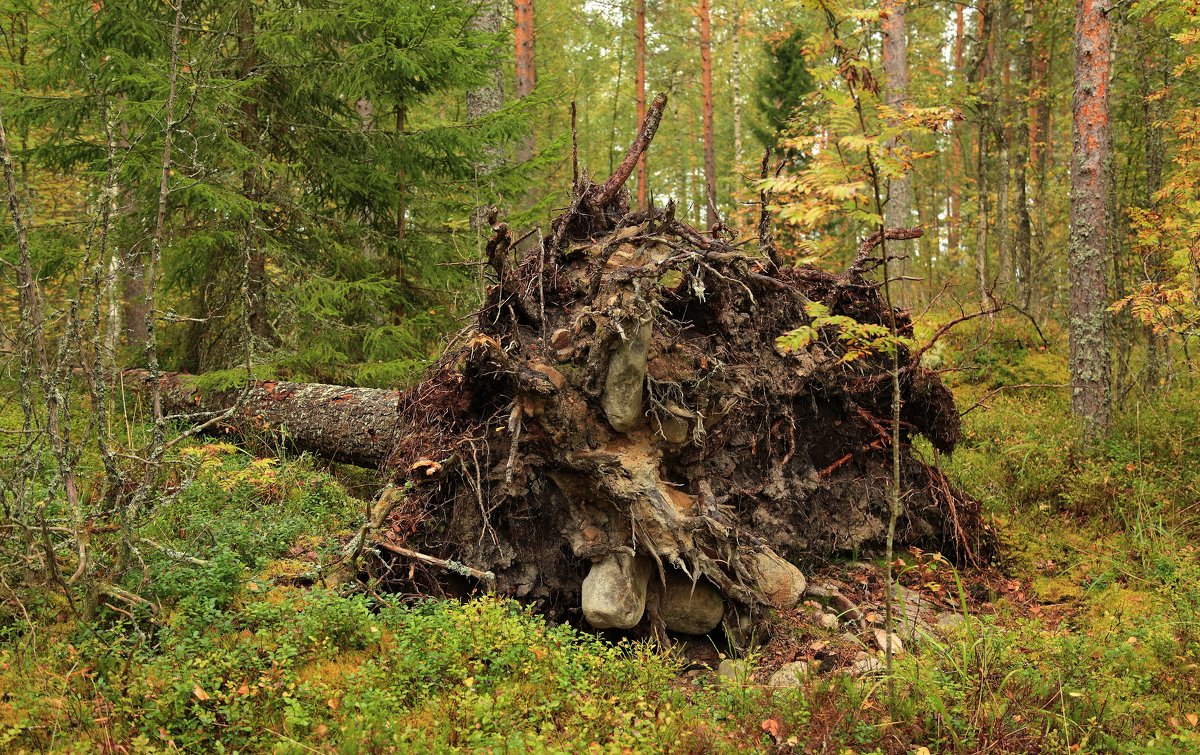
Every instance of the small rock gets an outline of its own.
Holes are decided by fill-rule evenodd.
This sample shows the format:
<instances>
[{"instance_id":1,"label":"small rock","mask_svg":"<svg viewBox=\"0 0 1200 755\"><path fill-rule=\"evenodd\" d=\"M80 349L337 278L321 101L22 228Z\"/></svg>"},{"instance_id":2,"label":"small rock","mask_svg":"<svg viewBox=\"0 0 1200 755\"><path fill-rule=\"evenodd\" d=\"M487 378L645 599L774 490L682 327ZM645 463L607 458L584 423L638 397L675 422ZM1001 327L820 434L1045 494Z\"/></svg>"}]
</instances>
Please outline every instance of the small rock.
<instances>
[{"instance_id":1,"label":"small rock","mask_svg":"<svg viewBox=\"0 0 1200 755\"><path fill-rule=\"evenodd\" d=\"M861 676L869 674L878 673L884 670L885 666L884 662L877 658L873 657L868 657L857 661L843 671L850 675L857 676Z\"/></svg>"},{"instance_id":2,"label":"small rock","mask_svg":"<svg viewBox=\"0 0 1200 755\"><path fill-rule=\"evenodd\" d=\"M840 627L840 622L837 616L831 613L824 613L819 617L818 622L820 627L828 631L837 631Z\"/></svg>"},{"instance_id":3,"label":"small rock","mask_svg":"<svg viewBox=\"0 0 1200 755\"><path fill-rule=\"evenodd\" d=\"M649 559L643 556L632 556L626 553L611 553L598 563L593 564L582 586L582 611L588 622L596 629L629 629L639 624L645 609L646 597L652 565Z\"/></svg>"},{"instance_id":4,"label":"small rock","mask_svg":"<svg viewBox=\"0 0 1200 755\"><path fill-rule=\"evenodd\" d=\"M741 684L745 683L750 677L750 667L745 661L739 660L725 659L720 662L717 672L718 676L732 681Z\"/></svg>"},{"instance_id":5,"label":"small rock","mask_svg":"<svg viewBox=\"0 0 1200 755\"><path fill-rule=\"evenodd\" d=\"M532 590L536 584L539 573L538 568L532 564L526 564L520 571L518 575L513 579L513 587L515 596L519 598L527 596Z\"/></svg>"},{"instance_id":6,"label":"small rock","mask_svg":"<svg viewBox=\"0 0 1200 755\"><path fill-rule=\"evenodd\" d=\"M661 617L667 629L673 632L692 635L706 635L720 625L725 611L725 605L722 595L710 582L702 578L694 583L689 579L672 571L667 576L667 580L660 607Z\"/></svg>"},{"instance_id":7,"label":"small rock","mask_svg":"<svg viewBox=\"0 0 1200 755\"><path fill-rule=\"evenodd\" d=\"M743 652L748 649L756 642L760 643L764 641L762 626L758 625L746 615L740 614L734 611L727 611L722 623L724 632L732 647Z\"/></svg>"},{"instance_id":8,"label":"small rock","mask_svg":"<svg viewBox=\"0 0 1200 755\"><path fill-rule=\"evenodd\" d=\"M873 633L876 644L881 650L886 652L889 636L887 632L882 629L875 629ZM894 655L900 655L904 653L904 648L902 640L895 632L890 635L893 656Z\"/></svg>"},{"instance_id":9,"label":"small rock","mask_svg":"<svg viewBox=\"0 0 1200 755\"><path fill-rule=\"evenodd\" d=\"M553 348L561 350L570 348L572 345L572 339L569 329L561 328L554 331L551 336L550 341Z\"/></svg>"},{"instance_id":10,"label":"small rock","mask_svg":"<svg viewBox=\"0 0 1200 755\"><path fill-rule=\"evenodd\" d=\"M691 439L691 427L687 420L665 412L661 418L656 416L654 422L654 428L667 442L677 446L685 444Z\"/></svg>"},{"instance_id":11,"label":"small rock","mask_svg":"<svg viewBox=\"0 0 1200 755\"><path fill-rule=\"evenodd\" d=\"M773 687L795 687L800 686L809 674L809 667L807 662L801 660L785 664L772 674L769 680L769 685Z\"/></svg>"},{"instance_id":12,"label":"small rock","mask_svg":"<svg viewBox=\"0 0 1200 755\"><path fill-rule=\"evenodd\" d=\"M966 621L963 615L951 612L943 612L938 615L936 621L936 626L940 629L952 629L962 626Z\"/></svg>"},{"instance_id":13,"label":"small rock","mask_svg":"<svg viewBox=\"0 0 1200 755\"><path fill-rule=\"evenodd\" d=\"M805 578L799 569L769 549L742 553L743 562L757 592L774 607L784 609L794 608L803 597L807 586Z\"/></svg>"}]
</instances>

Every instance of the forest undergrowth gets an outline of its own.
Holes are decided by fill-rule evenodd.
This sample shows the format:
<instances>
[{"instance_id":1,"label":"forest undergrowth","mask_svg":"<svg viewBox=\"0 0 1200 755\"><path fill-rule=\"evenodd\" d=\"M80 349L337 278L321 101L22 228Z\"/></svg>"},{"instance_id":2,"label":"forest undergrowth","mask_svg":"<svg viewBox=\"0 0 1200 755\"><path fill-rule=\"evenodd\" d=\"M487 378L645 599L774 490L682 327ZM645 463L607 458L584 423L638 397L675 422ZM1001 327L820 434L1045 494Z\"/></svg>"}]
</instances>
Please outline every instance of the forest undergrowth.
<instances>
[{"instance_id":1,"label":"forest undergrowth","mask_svg":"<svg viewBox=\"0 0 1200 755\"><path fill-rule=\"evenodd\" d=\"M372 482L304 457L257 457L219 439L192 439L178 447L168 493L140 527L142 564L122 587L145 601L102 601L88 622L55 585L0 575L0 752L740 752L1193 752L1200 748L1200 385L1182 369L1169 393L1129 397L1108 441L1091 450L1078 445L1067 407L1064 335L1047 328L1048 345L1022 321L973 320L929 354L932 367L967 366L945 373L965 414L965 440L944 471L980 501L1001 546L995 563L955 567L929 554L902 552L896 565L902 585L958 607L965 620L915 642L895 663L895 696L882 677L815 672L793 688L763 685L777 659L769 651L783 641L805 659L837 634L784 616L771 642L751 657L749 679L725 679L683 647L663 653L644 640L598 637L566 625L549 625L530 609L485 595L461 601L323 588L313 574L355 530ZM807 565L816 573L852 575L872 554L852 554L846 562ZM91 547L104 548L111 533L96 531Z\"/></svg>"}]
</instances>

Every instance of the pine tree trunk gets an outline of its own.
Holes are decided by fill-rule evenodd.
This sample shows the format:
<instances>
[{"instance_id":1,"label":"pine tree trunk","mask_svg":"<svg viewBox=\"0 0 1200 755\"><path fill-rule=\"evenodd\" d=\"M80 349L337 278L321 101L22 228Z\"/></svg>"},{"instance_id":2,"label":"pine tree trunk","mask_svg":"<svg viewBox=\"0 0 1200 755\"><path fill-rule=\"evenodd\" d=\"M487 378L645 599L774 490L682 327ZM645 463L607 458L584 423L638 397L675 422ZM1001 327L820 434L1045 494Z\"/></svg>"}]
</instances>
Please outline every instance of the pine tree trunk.
<instances>
[{"instance_id":1,"label":"pine tree trunk","mask_svg":"<svg viewBox=\"0 0 1200 755\"><path fill-rule=\"evenodd\" d=\"M885 82L885 103L897 109L907 100L908 77L905 0L890 0L885 6L885 14L882 21L883 44L882 57ZM906 228L912 225L913 200L910 175L889 178L887 200L884 212L884 223L887 228ZM899 281L892 291L898 304L903 307L910 304L911 294L907 282ZM914 255L916 244L912 242L892 242L890 253L910 257ZM893 276L905 276L910 268L911 259L902 259L890 266Z\"/></svg>"},{"instance_id":2,"label":"pine tree trunk","mask_svg":"<svg viewBox=\"0 0 1200 755\"><path fill-rule=\"evenodd\" d=\"M702 119L706 215L705 226L711 228L720 221L716 206L716 180L713 89L712 80L711 19L709 0L700 0L698 8L702 87Z\"/></svg>"},{"instance_id":3,"label":"pine tree trunk","mask_svg":"<svg viewBox=\"0 0 1200 755\"><path fill-rule=\"evenodd\" d=\"M1111 145L1109 105L1109 82L1111 66L1111 43L1110 0L1077 0L1076 9L1071 181L1069 265L1070 291L1069 323L1070 339L1071 406L1073 414L1084 422L1088 436L1094 438L1108 427L1110 416L1109 376L1110 372L1105 311L1109 303L1105 277L1110 227L1107 209L1109 156Z\"/></svg>"},{"instance_id":4,"label":"pine tree trunk","mask_svg":"<svg viewBox=\"0 0 1200 755\"><path fill-rule=\"evenodd\" d=\"M742 116L743 108L741 82L742 73L740 47L742 11L740 4L734 9L733 22L731 32L731 75L733 119L733 162L736 169L741 163L744 144L743 139Z\"/></svg>"},{"instance_id":5,"label":"pine tree trunk","mask_svg":"<svg viewBox=\"0 0 1200 755\"><path fill-rule=\"evenodd\" d=\"M520 100L532 93L536 85L535 28L535 9L534 0L514 0L514 27L515 65L514 96ZM517 151L517 161L523 163L532 158L535 150L534 134L531 132L523 141Z\"/></svg>"}]
</instances>

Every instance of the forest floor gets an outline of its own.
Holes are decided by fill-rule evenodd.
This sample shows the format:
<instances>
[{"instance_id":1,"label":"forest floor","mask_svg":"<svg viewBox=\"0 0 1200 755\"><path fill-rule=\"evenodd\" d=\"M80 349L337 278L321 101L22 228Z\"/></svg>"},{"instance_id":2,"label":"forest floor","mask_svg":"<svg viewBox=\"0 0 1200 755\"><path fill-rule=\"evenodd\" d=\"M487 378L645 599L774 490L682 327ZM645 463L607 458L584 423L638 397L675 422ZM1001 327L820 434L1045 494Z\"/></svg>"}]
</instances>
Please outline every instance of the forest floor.
<instances>
[{"instance_id":1,"label":"forest floor","mask_svg":"<svg viewBox=\"0 0 1200 755\"><path fill-rule=\"evenodd\" d=\"M984 401L965 415L965 439L943 470L981 502L1001 545L994 563L953 566L933 554L901 552L898 571L906 592L934 606L943 626L908 643L890 675L838 673L861 658L845 628L821 628L808 605L778 619L777 628L737 673L715 674L723 648L680 644L666 654L641 641L597 637L564 625L552 626L517 604L482 596L464 603L361 592L349 595L298 583L358 522L372 481L325 469L314 458L257 458L230 444L198 439L177 454L173 494L143 524L139 535L166 547L143 551L144 565L125 586L155 604L146 610L101 606L94 622L84 625L59 591L0 581L0 751L25 752L673 752L1196 752L1200 745L1200 385L1182 373L1171 389L1151 398L1130 393L1109 441L1091 450L1078 446L1062 388L996 388L1065 383L1065 338L1049 331L1050 349L1016 323L1001 319L981 349L986 322L965 328L928 355L937 365L972 364L947 375L962 409ZM804 565L813 583L837 585L859 605L869 626L881 620L881 560L862 553L843 562ZM792 687L765 683L781 664L800 660L812 669ZM11 406L2 423L20 422ZM204 563L183 563L176 550Z\"/></svg>"}]
</instances>

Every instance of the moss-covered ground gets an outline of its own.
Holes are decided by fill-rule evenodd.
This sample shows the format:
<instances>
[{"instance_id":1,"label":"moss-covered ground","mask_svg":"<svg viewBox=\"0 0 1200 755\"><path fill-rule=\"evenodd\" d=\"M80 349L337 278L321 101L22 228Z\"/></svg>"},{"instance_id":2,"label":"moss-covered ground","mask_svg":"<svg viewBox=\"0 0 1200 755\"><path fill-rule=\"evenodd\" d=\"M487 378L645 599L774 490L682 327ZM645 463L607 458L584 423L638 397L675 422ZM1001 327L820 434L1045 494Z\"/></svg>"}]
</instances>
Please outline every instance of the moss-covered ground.
<instances>
[{"instance_id":1,"label":"moss-covered ground","mask_svg":"<svg viewBox=\"0 0 1200 755\"><path fill-rule=\"evenodd\" d=\"M1082 446L1069 419L1066 389L1051 387L996 389L1005 385L1066 383L1065 364L1015 322L965 330L930 355L948 365L971 360L972 370L948 373L963 409L983 400L966 415L966 441L944 468L955 482L981 499L1001 547L995 564L959 568L904 553L903 580L959 606L968 619L898 657L892 678L816 674L799 687L780 689L722 679L677 652L664 653L637 641L610 642L545 620L513 603L484 596L462 603L320 587L304 579L356 526L364 507L346 483L309 458L259 459L229 444L199 438L172 457L174 487L139 527L147 547L122 586L146 599L145 605L106 601L86 623L58 589L14 571L0 580L0 752L671 752L1199 752L1200 729L1200 388L1182 371L1168 388L1124 395L1114 433L1098 447ZM20 421L12 406L3 417L6 428Z\"/></svg>"}]
</instances>

